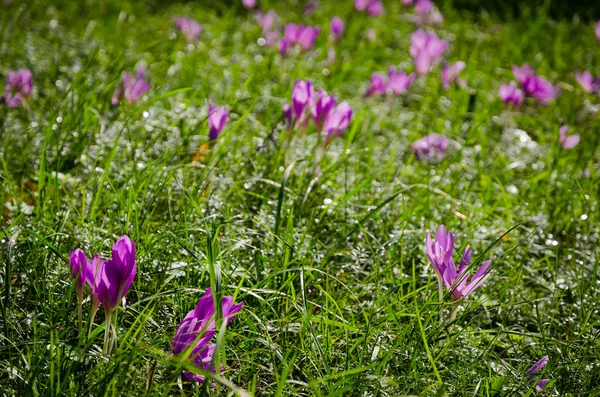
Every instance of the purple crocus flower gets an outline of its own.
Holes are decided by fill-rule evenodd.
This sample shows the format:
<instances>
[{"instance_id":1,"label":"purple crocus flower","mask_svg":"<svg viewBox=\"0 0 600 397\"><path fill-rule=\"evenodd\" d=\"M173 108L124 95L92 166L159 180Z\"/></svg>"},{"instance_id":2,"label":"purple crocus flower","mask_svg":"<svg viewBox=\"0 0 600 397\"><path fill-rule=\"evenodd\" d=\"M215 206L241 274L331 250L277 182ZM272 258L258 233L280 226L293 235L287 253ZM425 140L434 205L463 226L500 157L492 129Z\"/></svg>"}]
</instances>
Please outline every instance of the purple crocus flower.
<instances>
[{"instance_id":1,"label":"purple crocus flower","mask_svg":"<svg viewBox=\"0 0 600 397\"><path fill-rule=\"evenodd\" d=\"M151 88L151 84L146 79L146 74L144 66L137 69L135 78L131 73L126 73L123 75L121 84L115 91L111 101L113 106L117 105L122 96L129 105L141 98Z\"/></svg>"},{"instance_id":2,"label":"purple crocus flower","mask_svg":"<svg viewBox=\"0 0 600 397\"><path fill-rule=\"evenodd\" d=\"M415 14L422 15L429 14L433 9L433 2L430 0L417 0L415 4L415 9L414 7Z\"/></svg>"},{"instance_id":3,"label":"purple crocus flower","mask_svg":"<svg viewBox=\"0 0 600 397\"><path fill-rule=\"evenodd\" d=\"M263 14L259 11L257 15L257 21L262 28L264 33L273 30L277 16L276 12L273 10L271 10L265 14Z\"/></svg>"},{"instance_id":4,"label":"purple crocus flower","mask_svg":"<svg viewBox=\"0 0 600 397\"><path fill-rule=\"evenodd\" d=\"M215 308L211 289L209 288L200 299L195 309L189 312L180 324L172 341L172 351L176 356L191 347L190 357L196 366L204 370L209 371L216 372L214 366L211 366L212 359L215 349L215 345L207 343L216 333ZM244 303L234 304L233 297L229 296L224 296L221 301L222 311L222 315L225 322L229 324L235 315L241 310ZM184 375L189 379L204 383L204 377L197 375L185 370Z\"/></svg>"},{"instance_id":5,"label":"purple crocus flower","mask_svg":"<svg viewBox=\"0 0 600 397\"><path fill-rule=\"evenodd\" d=\"M520 67L513 65L512 70L515 78L520 84L524 84L524 83L528 77L534 76L534 69L530 66L527 64L525 64Z\"/></svg>"},{"instance_id":6,"label":"purple crocus flower","mask_svg":"<svg viewBox=\"0 0 600 397\"><path fill-rule=\"evenodd\" d=\"M544 102L551 100L558 96L558 90L548 81L538 76L533 75L526 78L523 84L523 89L526 95Z\"/></svg>"},{"instance_id":7,"label":"purple crocus flower","mask_svg":"<svg viewBox=\"0 0 600 397\"><path fill-rule=\"evenodd\" d=\"M83 297L84 289L88 275L91 270L91 263L83 251L79 249L74 249L70 254L69 262L70 268L72 275L75 280L75 289L79 304L81 304Z\"/></svg>"},{"instance_id":8,"label":"purple crocus flower","mask_svg":"<svg viewBox=\"0 0 600 397\"><path fill-rule=\"evenodd\" d=\"M320 88L312 100L312 103L310 108L311 114L316 125L318 129L321 129L325 121L331 112L334 108L336 104L336 99L332 95L328 95L327 92Z\"/></svg>"},{"instance_id":9,"label":"purple crocus flower","mask_svg":"<svg viewBox=\"0 0 600 397\"><path fill-rule=\"evenodd\" d=\"M186 38L189 41L197 40L200 36L202 31L202 25L193 19L188 17L175 17L174 22L176 27Z\"/></svg>"},{"instance_id":10,"label":"purple crocus flower","mask_svg":"<svg viewBox=\"0 0 600 397\"><path fill-rule=\"evenodd\" d=\"M501 99L505 104L506 106L511 105L514 107L519 107L523 100L523 91L517 87L514 81L509 82L511 83L505 85L501 85L499 89L499 95Z\"/></svg>"},{"instance_id":11,"label":"purple crocus flower","mask_svg":"<svg viewBox=\"0 0 600 397\"><path fill-rule=\"evenodd\" d=\"M576 71L575 73L576 79L582 87L585 92L589 93L597 91L600 86L600 78L594 79L592 75L589 71L580 72Z\"/></svg>"},{"instance_id":12,"label":"purple crocus flower","mask_svg":"<svg viewBox=\"0 0 600 397\"><path fill-rule=\"evenodd\" d=\"M565 149L571 149L575 147L579 142L580 138L579 134L575 134L567 136L567 134L570 128L569 126L564 125L559 128L560 140L561 146Z\"/></svg>"},{"instance_id":13,"label":"purple crocus flower","mask_svg":"<svg viewBox=\"0 0 600 397\"><path fill-rule=\"evenodd\" d=\"M97 275L99 279L95 280L96 284L94 290L108 315L110 315L127 293L137 273L136 256L136 252L134 243L128 236L124 235L113 245L111 259L104 261L99 260L98 263Z\"/></svg>"},{"instance_id":14,"label":"purple crocus flower","mask_svg":"<svg viewBox=\"0 0 600 397\"><path fill-rule=\"evenodd\" d=\"M299 80L295 82L292 93L292 109L295 120L304 122L304 123L308 121L308 111L313 99L314 95L314 88L312 83L310 80L302 81L304 80Z\"/></svg>"},{"instance_id":15,"label":"purple crocus flower","mask_svg":"<svg viewBox=\"0 0 600 397\"><path fill-rule=\"evenodd\" d=\"M389 70L388 76L389 80L389 86L393 94L398 94L402 93L406 91L413 81L415 77L415 73L408 75L402 70L396 72L396 69L393 65Z\"/></svg>"},{"instance_id":16,"label":"purple crocus flower","mask_svg":"<svg viewBox=\"0 0 600 397\"><path fill-rule=\"evenodd\" d=\"M340 39L342 35L345 28L345 24L343 20L341 18L337 17L333 17L330 23L330 27L332 35L336 40Z\"/></svg>"},{"instance_id":17,"label":"purple crocus flower","mask_svg":"<svg viewBox=\"0 0 600 397\"><path fill-rule=\"evenodd\" d=\"M330 141L337 136L340 136L347 128L351 119L353 111L347 101L343 101L329 113L323 127L323 131L327 132L327 137L325 143L326 147Z\"/></svg>"},{"instance_id":18,"label":"purple crocus flower","mask_svg":"<svg viewBox=\"0 0 600 397\"><path fill-rule=\"evenodd\" d=\"M218 138L224 127L228 119L229 113L229 106L221 107L215 106L211 103L209 106L208 122L209 126L209 141L214 141Z\"/></svg>"},{"instance_id":19,"label":"purple crocus flower","mask_svg":"<svg viewBox=\"0 0 600 397\"><path fill-rule=\"evenodd\" d=\"M256 0L242 0L242 4L243 4L245 8L250 9L252 9L256 7Z\"/></svg>"},{"instance_id":20,"label":"purple crocus flower","mask_svg":"<svg viewBox=\"0 0 600 397\"><path fill-rule=\"evenodd\" d=\"M385 94L387 87L384 75L380 74L381 73L374 72L371 77L371 83L368 89L367 88L366 96L376 96Z\"/></svg>"},{"instance_id":21,"label":"purple crocus flower","mask_svg":"<svg viewBox=\"0 0 600 397\"><path fill-rule=\"evenodd\" d=\"M298 44L302 47L303 50L307 50L311 48L320 31L320 27L314 27L302 25L297 25L293 23L288 23L284 29L284 36L280 42L280 53L285 54L290 46Z\"/></svg>"},{"instance_id":22,"label":"purple crocus flower","mask_svg":"<svg viewBox=\"0 0 600 397\"><path fill-rule=\"evenodd\" d=\"M311 48L315 41L320 31L319 27L304 26L300 26L298 32L298 38L297 40L303 50L307 50Z\"/></svg>"},{"instance_id":23,"label":"purple crocus flower","mask_svg":"<svg viewBox=\"0 0 600 397\"><path fill-rule=\"evenodd\" d=\"M286 121L288 127L291 127L292 125L292 109L287 103L283 105L284 118Z\"/></svg>"},{"instance_id":24,"label":"purple crocus flower","mask_svg":"<svg viewBox=\"0 0 600 397\"><path fill-rule=\"evenodd\" d=\"M367 11L369 15L374 16L379 16L384 14L384 10L382 1L380 0L371 0L368 5L367 7Z\"/></svg>"},{"instance_id":25,"label":"purple crocus flower","mask_svg":"<svg viewBox=\"0 0 600 397\"><path fill-rule=\"evenodd\" d=\"M318 2L315 0L310 0L306 5L304 9L304 15L306 16L311 14L316 10L318 6Z\"/></svg>"},{"instance_id":26,"label":"purple crocus flower","mask_svg":"<svg viewBox=\"0 0 600 397\"><path fill-rule=\"evenodd\" d=\"M595 27L595 33L598 40L600 40L600 20L596 22Z\"/></svg>"},{"instance_id":27,"label":"purple crocus flower","mask_svg":"<svg viewBox=\"0 0 600 397\"><path fill-rule=\"evenodd\" d=\"M439 63L442 55L446 49L448 44L446 40L439 39L434 33L427 33L420 29L412 34L411 41L410 53L414 60L417 74L422 75L428 73L432 65Z\"/></svg>"},{"instance_id":28,"label":"purple crocus flower","mask_svg":"<svg viewBox=\"0 0 600 397\"><path fill-rule=\"evenodd\" d=\"M449 144L449 140L446 138L436 133L432 133L414 142L411 146L411 148L417 160L428 159L435 159L440 160L442 159Z\"/></svg>"},{"instance_id":29,"label":"purple crocus flower","mask_svg":"<svg viewBox=\"0 0 600 397\"><path fill-rule=\"evenodd\" d=\"M442 225L438 228L434 241L428 231L426 238L426 252L432 266L439 280L450 292L452 300L456 302L471 294L474 290L483 284L490 277L489 268L492 260L484 261L469 281L467 281L469 274L468 269L470 265L472 253L471 249L468 245L460 260L459 269L456 268L452 258L453 250L454 237L452 233L446 233L446 227Z\"/></svg>"},{"instance_id":30,"label":"purple crocus flower","mask_svg":"<svg viewBox=\"0 0 600 397\"><path fill-rule=\"evenodd\" d=\"M466 63L462 61L459 61L452 64L446 65L442 68L441 76L442 86L446 89L450 88L451 83L455 83L463 89L466 84L463 80L459 78L459 74L466 67Z\"/></svg>"},{"instance_id":31,"label":"purple crocus flower","mask_svg":"<svg viewBox=\"0 0 600 397\"><path fill-rule=\"evenodd\" d=\"M362 11L366 10L370 2L370 0L355 0L354 2L356 10L361 11Z\"/></svg>"},{"instance_id":32,"label":"purple crocus flower","mask_svg":"<svg viewBox=\"0 0 600 397\"><path fill-rule=\"evenodd\" d=\"M524 373L526 377L533 381L533 376L540 371L546 366L549 361L549 357L546 355L538 361L530 368ZM549 383L550 379L542 379L537 382L535 387L536 391L543 391L548 383Z\"/></svg>"},{"instance_id":33,"label":"purple crocus flower","mask_svg":"<svg viewBox=\"0 0 600 397\"><path fill-rule=\"evenodd\" d=\"M18 106L30 96L32 92L33 83L32 72L28 69L22 69L24 70L13 71L8 73L4 93L4 101L9 108L13 108Z\"/></svg>"}]
</instances>

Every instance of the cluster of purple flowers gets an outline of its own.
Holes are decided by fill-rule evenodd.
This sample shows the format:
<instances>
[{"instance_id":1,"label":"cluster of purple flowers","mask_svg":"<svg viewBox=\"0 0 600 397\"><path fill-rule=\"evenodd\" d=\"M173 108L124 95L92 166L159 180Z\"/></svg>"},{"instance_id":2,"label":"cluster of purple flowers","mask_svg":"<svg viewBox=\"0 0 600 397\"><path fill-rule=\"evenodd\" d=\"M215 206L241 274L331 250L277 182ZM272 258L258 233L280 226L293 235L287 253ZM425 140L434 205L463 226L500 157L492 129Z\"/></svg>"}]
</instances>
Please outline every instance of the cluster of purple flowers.
<instances>
[{"instance_id":1,"label":"cluster of purple flowers","mask_svg":"<svg viewBox=\"0 0 600 397\"><path fill-rule=\"evenodd\" d=\"M9 108L16 107L20 105L29 98L32 92L33 84L33 77L31 72L29 69L17 70L19 71L9 72L8 74L3 97L4 101Z\"/></svg>"},{"instance_id":2,"label":"cluster of purple flowers","mask_svg":"<svg viewBox=\"0 0 600 397\"><path fill-rule=\"evenodd\" d=\"M373 73L371 79L371 83L366 93L366 96L376 96L385 94L389 92L394 95L400 94L406 91L416 77L414 73L408 74L408 75L402 70L398 71L393 65L388 72L388 78L387 83L385 76L376 72Z\"/></svg>"},{"instance_id":3,"label":"cluster of purple flowers","mask_svg":"<svg viewBox=\"0 0 600 397\"><path fill-rule=\"evenodd\" d=\"M292 92L292 105L284 104L284 116L290 128L306 128L310 120L313 120L317 129L327 133L325 144L326 145L335 137L341 135L347 128L352 116L352 109L349 104L345 101L338 104L336 98L322 89L315 92L314 86L310 80L299 80L295 82Z\"/></svg>"},{"instance_id":4,"label":"cluster of purple flowers","mask_svg":"<svg viewBox=\"0 0 600 397\"><path fill-rule=\"evenodd\" d=\"M309 50L313 45L320 32L320 28L304 25L299 25L292 23L288 23L284 28L284 35L279 42L279 50L281 54L286 54L291 47L298 45L305 51Z\"/></svg>"},{"instance_id":5,"label":"cluster of purple flowers","mask_svg":"<svg viewBox=\"0 0 600 397\"><path fill-rule=\"evenodd\" d=\"M368 15L375 16L379 16L384 14L384 9L383 4L381 0L355 0L354 2L356 10L361 11L367 11Z\"/></svg>"}]
</instances>

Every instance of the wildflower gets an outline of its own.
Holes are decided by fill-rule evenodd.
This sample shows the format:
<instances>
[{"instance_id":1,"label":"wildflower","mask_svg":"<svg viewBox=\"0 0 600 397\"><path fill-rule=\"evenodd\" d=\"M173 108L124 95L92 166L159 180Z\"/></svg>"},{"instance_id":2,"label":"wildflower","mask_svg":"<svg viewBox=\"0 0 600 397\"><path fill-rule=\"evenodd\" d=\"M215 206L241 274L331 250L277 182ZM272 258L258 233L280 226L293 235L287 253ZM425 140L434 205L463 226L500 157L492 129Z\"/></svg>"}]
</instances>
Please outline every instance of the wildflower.
<instances>
[{"instance_id":1,"label":"wildflower","mask_svg":"<svg viewBox=\"0 0 600 397\"><path fill-rule=\"evenodd\" d=\"M299 80L295 82L292 93L292 109L294 117L297 121L307 122L308 111L314 95L314 88L312 82L309 80L305 81Z\"/></svg>"},{"instance_id":2,"label":"wildflower","mask_svg":"<svg viewBox=\"0 0 600 397\"><path fill-rule=\"evenodd\" d=\"M257 21L261 26L263 30L263 32L267 32L273 30L277 16L276 12L273 10L271 10L265 14L263 14L260 11L257 15Z\"/></svg>"},{"instance_id":3,"label":"wildflower","mask_svg":"<svg viewBox=\"0 0 600 397\"><path fill-rule=\"evenodd\" d=\"M229 106L221 107L215 106L211 103L209 106L208 122L209 126L209 141L214 141L218 138L224 127L228 119L229 113Z\"/></svg>"},{"instance_id":4,"label":"wildflower","mask_svg":"<svg viewBox=\"0 0 600 397\"><path fill-rule=\"evenodd\" d=\"M300 26L298 30L297 42L301 47L305 51L311 48L315 41L320 31L319 27L304 26Z\"/></svg>"},{"instance_id":5,"label":"wildflower","mask_svg":"<svg viewBox=\"0 0 600 397\"><path fill-rule=\"evenodd\" d=\"M436 133L432 133L418 140L411 145L411 148L417 160L428 159L435 159L440 160L442 159L449 144L448 139Z\"/></svg>"},{"instance_id":6,"label":"wildflower","mask_svg":"<svg viewBox=\"0 0 600 397\"><path fill-rule=\"evenodd\" d=\"M340 39L342 35L345 28L345 24L343 20L341 18L337 17L333 17L331 20L330 25L331 32L333 36L336 40Z\"/></svg>"},{"instance_id":7,"label":"wildflower","mask_svg":"<svg viewBox=\"0 0 600 397\"><path fill-rule=\"evenodd\" d=\"M415 77L414 73L407 75L403 70L396 72L396 69L393 65L389 70L388 76L389 80L389 86L393 94L398 94L402 93L406 91L413 81Z\"/></svg>"},{"instance_id":8,"label":"wildflower","mask_svg":"<svg viewBox=\"0 0 600 397\"><path fill-rule=\"evenodd\" d=\"M150 83L146 81L146 75L144 66L137 69L135 78L131 73L126 73L123 75L121 84L115 91L111 101L113 106L118 104L119 100L123 97L129 105L141 98L151 87Z\"/></svg>"},{"instance_id":9,"label":"wildflower","mask_svg":"<svg viewBox=\"0 0 600 397\"><path fill-rule=\"evenodd\" d=\"M124 235L113 245L111 259L103 261L98 257L97 279L94 280L96 284L94 290L103 306L108 316L115 310L118 304L126 295L137 273L136 256L136 252L134 243L128 236Z\"/></svg>"},{"instance_id":10,"label":"wildflower","mask_svg":"<svg viewBox=\"0 0 600 397\"><path fill-rule=\"evenodd\" d=\"M441 286L443 284L450 292L452 300L456 302L471 294L474 290L483 284L491 276L488 272L491 263L491 259L486 261L478 268L469 281L467 281L469 274L468 269L471 263L472 249L467 246L460 260L459 268L457 269L452 258L453 251L454 235L450 232L447 233L444 224L438 227L434 241L428 231L426 238L426 251L430 262L435 271Z\"/></svg>"},{"instance_id":11,"label":"wildflower","mask_svg":"<svg viewBox=\"0 0 600 397\"><path fill-rule=\"evenodd\" d=\"M196 366L206 371L216 372L214 365L211 365L213 356L215 349L215 345L208 343L216 333L215 308L211 289L209 288L200 299L195 309L188 312L184 319L180 324L172 340L172 352L177 356L191 347L190 357ZM243 303L234 304L233 297L229 296L224 296L221 302L223 319L228 325L235 315L241 310ZM188 379L203 383L205 378L185 370L184 374Z\"/></svg>"},{"instance_id":12,"label":"wildflower","mask_svg":"<svg viewBox=\"0 0 600 397\"><path fill-rule=\"evenodd\" d=\"M202 31L202 25L193 19L188 17L175 17L174 22L176 27L186 38L189 41L197 40L200 36Z\"/></svg>"},{"instance_id":13,"label":"wildflower","mask_svg":"<svg viewBox=\"0 0 600 397\"><path fill-rule=\"evenodd\" d=\"M325 142L325 146L335 137L341 135L347 128L351 119L353 111L347 101L343 101L329 112L325 121L323 128L324 131L327 132L327 137Z\"/></svg>"},{"instance_id":14,"label":"wildflower","mask_svg":"<svg viewBox=\"0 0 600 397\"><path fill-rule=\"evenodd\" d=\"M312 101L310 109L312 117L319 130L323 125L326 119L336 105L336 99L332 95L328 95L327 92L322 89L319 89Z\"/></svg>"},{"instance_id":15,"label":"wildflower","mask_svg":"<svg viewBox=\"0 0 600 397\"><path fill-rule=\"evenodd\" d=\"M410 53L414 60L417 74L422 75L428 73L432 65L439 63L442 55L446 49L448 44L446 40L439 39L434 33L427 33L420 29L412 34L411 41Z\"/></svg>"},{"instance_id":16,"label":"wildflower","mask_svg":"<svg viewBox=\"0 0 600 397\"><path fill-rule=\"evenodd\" d=\"M371 83L368 89L367 88L366 96L376 96L380 95L385 94L387 88L385 78L382 74L374 72L371 77Z\"/></svg>"},{"instance_id":17,"label":"wildflower","mask_svg":"<svg viewBox=\"0 0 600 397\"><path fill-rule=\"evenodd\" d=\"M549 361L549 357L546 355L538 361L530 368L525 372L525 376L531 381L535 380L533 376L540 371L546 366ZM550 379L540 379L537 383L535 387L536 391L543 391L548 383L549 383Z\"/></svg>"},{"instance_id":18,"label":"wildflower","mask_svg":"<svg viewBox=\"0 0 600 397\"><path fill-rule=\"evenodd\" d=\"M441 76L442 86L446 89L450 88L451 83L455 83L459 86L463 88L466 84L463 80L459 78L459 74L465 68L466 64L462 61L459 61L449 65L445 65L442 69Z\"/></svg>"},{"instance_id":19,"label":"wildflower","mask_svg":"<svg viewBox=\"0 0 600 397\"><path fill-rule=\"evenodd\" d=\"M30 96L32 92L33 83L32 72L28 69L22 69L24 70L13 71L8 73L4 93L4 100L7 106L11 108L18 106Z\"/></svg>"},{"instance_id":20,"label":"wildflower","mask_svg":"<svg viewBox=\"0 0 600 397\"><path fill-rule=\"evenodd\" d=\"M314 27L302 25L297 25L293 23L288 23L284 29L284 37L280 41L280 53L285 54L290 46L293 46L299 44L303 50L307 50L311 48L320 31L320 27Z\"/></svg>"},{"instance_id":21,"label":"wildflower","mask_svg":"<svg viewBox=\"0 0 600 397\"><path fill-rule=\"evenodd\" d=\"M256 0L242 0L242 4L243 4L245 8L250 9L251 9L255 8L256 4Z\"/></svg>"},{"instance_id":22,"label":"wildflower","mask_svg":"<svg viewBox=\"0 0 600 397\"><path fill-rule=\"evenodd\" d=\"M600 20L596 22L595 27L595 33L598 40L600 40Z\"/></svg>"},{"instance_id":23,"label":"wildflower","mask_svg":"<svg viewBox=\"0 0 600 397\"><path fill-rule=\"evenodd\" d=\"M575 134L568 136L567 137L567 133L570 127L565 125L564 125L559 128L560 140L561 146L565 149L569 149L573 148L579 143L580 139L580 138L579 134Z\"/></svg>"},{"instance_id":24,"label":"wildflower","mask_svg":"<svg viewBox=\"0 0 600 397\"><path fill-rule=\"evenodd\" d=\"M287 104L284 104L283 107L284 115L284 119L285 119L288 126L289 127L291 127L292 123L292 111L291 107Z\"/></svg>"},{"instance_id":25,"label":"wildflower","mask_svg":"<svg viewBox=\"0 0 600 397\"><path fill-rule=\"evenodd\" d=\"M600 86L600 78L594 79L592 75L589 71L580 72L576 71L575 73L576 79L582 87L585 92L589 93L597 91Z\"/></svg>"},{"instance_id":26,"label":"wildflower","mask_svg":"<svg viewBox=\"0 0 600 397\"><path fill-rule=\"evenodd\" d=\"M505 85L501 85L499 89L499 95L501 99L507 107L510 103L514 108L519 107L523 100L523 91L517 87L513 80L510 83Z\"/></svg>"},{"instance_id":27,"label":"wildflower","mask_svg":"<svg viewBox=\"0 0 600 397\"><path fill-rule=\"evenodd\" d=\"M384 11L383 4L380 0L371 0L367 8L368 15L377 16L383 15Z\"/></svg>"},{"instance_id":28,"label":"wildflower","mask_svg":"<svg viewBox=\"0 0 600 397\"><path fill-rule=\"evenodd\" d=\"M91 269L91 263L88 259L83 251L79 249L74 249L70 254L69 262L70 268L72 275L75 280L75 289L79 304L81 304L83 297L84 289L86 282L86 277L88 277L88 273Z\"/></svg>"},{"instance_id":29,"label":"wildflower","mask_svg":"<svg viewBox=\"0 0 600 397\"><path fill-rule=\"evenodd\" d=\"M530 77L534 75L534 69L530 66L527 64L522 65L524 66L519 67L515 65L513 65L512 70L515 78L520 84L524 84L524 83L528 77Z\"/></svg>"},{"instance_id":30,"label":"wildflower","mask_svg":"<svg viewBox=\"0 0 600 397\"><path fill-rule=\"evenodd\" d=\"M370 2L370 0L356 0L354 1L356 10L361 11L362 11L366 10Z\"/></svg>"},{"instance_id":31,"label":"wildflower","mask_svg":"<svg viewBox=\"0 0 600 397\"><path fill-rule=\"evenodd\" d=\"M315 0L310 0L306 5L304 9L304 15L306 16L311 14L315 11L318 6L318 2Z\"/></svg>"},{"instance_id":32,"label":"wildflower","mask_svg":"<svg viewBox=\"0 0 600 397\"><path fill-rule=\"evenodd\" d=\"M558 96L558 90L548 81L534 74L534 69L526 64L520 67L513 66L512 70L515 77L522 87L525 95L539 100L543 102L546 102Z\"/></svg>"},{"instance_id":33,"label":"wildflower","mask_svg":"<svg viewBox=\"0 0 600 397\"><path fill-rule=\"evenodd\" d=\"M546 102L558 96L558 90L548 81L540 77L534 75L526 78L523 84L523 89L526 95L532 97L541 101Z\"/></svg>"}]
</instances>

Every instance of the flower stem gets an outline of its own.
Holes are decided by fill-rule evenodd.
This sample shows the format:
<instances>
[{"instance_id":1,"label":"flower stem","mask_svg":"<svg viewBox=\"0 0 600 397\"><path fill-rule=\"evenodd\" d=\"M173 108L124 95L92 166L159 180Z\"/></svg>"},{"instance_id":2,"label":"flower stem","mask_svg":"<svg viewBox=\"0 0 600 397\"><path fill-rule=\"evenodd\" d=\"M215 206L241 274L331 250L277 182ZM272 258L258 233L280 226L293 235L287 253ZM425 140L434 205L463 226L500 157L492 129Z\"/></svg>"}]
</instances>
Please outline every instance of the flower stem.
<instances>
[{"instance_id":1,"label":"flower stem","mask_svg":"<svg viewBox=\"0 0 600 397\"><path fill-rule=\"evenodd\" d=\"M109 340L110 328L112 313L107 311L106 313L105 324L105 332L104 337L103 352L106 356L108 353L108 348Z\"/></svg>"},{"instance_id":2,"label":"flower stem","mask_svg":"<svg viewBox=\"0 0 600 397\"><path fill-rule=\"evenodd\" d=\"M438 277L438 292L440 308L440 323L444 323L443 308L443 294L444 296L443 289L443 284L441 278Z\"/></svg>"}]
</instances>

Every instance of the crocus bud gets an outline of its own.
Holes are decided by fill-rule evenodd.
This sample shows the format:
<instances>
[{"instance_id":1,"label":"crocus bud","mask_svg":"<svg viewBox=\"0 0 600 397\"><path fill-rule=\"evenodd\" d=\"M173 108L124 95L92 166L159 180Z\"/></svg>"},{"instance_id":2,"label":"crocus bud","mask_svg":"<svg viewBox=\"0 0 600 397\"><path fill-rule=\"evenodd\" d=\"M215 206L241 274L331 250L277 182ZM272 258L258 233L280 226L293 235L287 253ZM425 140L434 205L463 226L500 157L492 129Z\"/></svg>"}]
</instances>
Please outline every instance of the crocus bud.
<instances>
[{"instance_id":1,"label":"crocus bud","mask_svg":"<svg viewBox=\"0 0 600 397\"><path fill-rule=\"evenodd\" d=\"M221 107L216 107L210 103L209 108L208 122L210 127L209 134L209 140L214 141L218 138L224 127L228 119L229 111L229 106Z\"/></svg>"},{"instance_id":2,"label":"crocus bud","mask_svg":"<svg viewBox=\"0 0 600 397\"><path fill-rule=\"evenodd\" d=\"M343 20L341 18L337 17L333 17L331 20L330 25L331 32L333 36L336 40L340 39L342 35L345 28L345 24Z\"/></svg>"},{"instance_id":3,"label":"crocus bud","mask_svg":"<svg viewBox=\"0 0 600 397\"><path fill-rule=\"evenodd\" d=\"M88 259L83 251L79 249L74 249L70 254L70 268L72 275L75 280L75 289L78 300L81 303L83 296L84 289L86 281L87 273L90 269L91 263Z\"/></svg>"},{"instance_id":4,"label":"crocus bud","mask_svg":"<svg viewBox=\"0 0 600 397\"><path fill-rule=\"evenodd\" d=\"M29 68L8 73L4 93L4 101L9 108L17 107L18 106L31 95L33 84L32 74Z\"/></svg>"}]
</instances>

